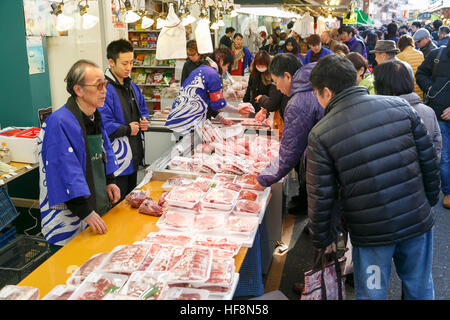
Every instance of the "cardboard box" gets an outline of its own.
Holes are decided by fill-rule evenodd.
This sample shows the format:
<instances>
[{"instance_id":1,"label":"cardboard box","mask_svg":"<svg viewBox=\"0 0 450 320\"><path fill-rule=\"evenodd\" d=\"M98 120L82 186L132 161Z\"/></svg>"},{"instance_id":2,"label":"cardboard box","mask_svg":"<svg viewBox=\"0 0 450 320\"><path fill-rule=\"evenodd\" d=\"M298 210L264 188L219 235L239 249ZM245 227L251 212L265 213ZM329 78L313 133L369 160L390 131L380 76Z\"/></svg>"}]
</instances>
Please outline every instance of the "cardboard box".
<instances>
[{"instance_id":1,"label":"cardboard box","mask_svg":"<svg viewBox=\"0 0 450 320\"><path fill-rule=\"evenodd\" d=\"M25 127L8 127L0 130L0 145L2 142L6 142L11 154L11 161L15 162L30 163L38 163L37 136L40 130L39 128Z\"/></svg>"}]
</instances>

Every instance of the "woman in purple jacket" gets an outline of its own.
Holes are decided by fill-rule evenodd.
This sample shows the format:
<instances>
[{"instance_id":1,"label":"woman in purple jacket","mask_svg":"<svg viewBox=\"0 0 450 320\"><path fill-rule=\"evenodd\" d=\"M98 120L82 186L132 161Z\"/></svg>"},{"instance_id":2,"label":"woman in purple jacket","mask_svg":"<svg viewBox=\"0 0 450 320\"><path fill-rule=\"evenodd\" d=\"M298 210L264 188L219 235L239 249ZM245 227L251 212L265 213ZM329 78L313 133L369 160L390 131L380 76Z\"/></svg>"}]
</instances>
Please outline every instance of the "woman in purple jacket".
<instances>
[{"instance_id":1,"label":"woman in purple jacket","mask_svg":"<svg viewBox=\"0 0 450 320\"><path fill-rule=\"evenodd\" d=\"M323 116L323 109L320 105L313 91L312 85L309 80L309 76L316 63L312 63L302 66L299 60L294 56L290 54L278 54L273 59L269 67L272 77L278 89L284 94L290 97L284 112L284 126L282 138L280 144L279 157L276 159L258 175L257 179L260 185L267 187L277 182L287 175L292 169L298 167L307 145L309 132L314 126Z\"/></svg>"}]
</instances>

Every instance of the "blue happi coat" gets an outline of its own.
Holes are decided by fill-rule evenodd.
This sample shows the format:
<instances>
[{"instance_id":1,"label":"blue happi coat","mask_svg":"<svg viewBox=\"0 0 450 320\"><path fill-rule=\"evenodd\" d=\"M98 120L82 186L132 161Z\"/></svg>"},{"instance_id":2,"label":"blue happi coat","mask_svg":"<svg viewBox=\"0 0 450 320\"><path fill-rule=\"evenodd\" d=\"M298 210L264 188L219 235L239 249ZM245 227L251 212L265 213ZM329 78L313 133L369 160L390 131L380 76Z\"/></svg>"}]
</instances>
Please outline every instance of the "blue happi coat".
<instances>
[{"instance_id":1,"label":"blue happi coat","mask_svg":"<svg viewBox=\"0 0 450 320\"><path fill-rule=\"evenodd\" d=\"M189 134L196 126L200 125L205 121L208 107L214 110L224 108L227 104L223 96L221 79L217 71L211 67L206 65L202 65L190 73L190 74L183 84L180 91L173 104L172 109L165 124L169 129L182 135Z\"/></svg>"},{"instance_id":2,"label":"blue happi coat","mask_svg":"<svg viewBox=\"0 0 450 320\"><path fill-rule=\"evenodd\" d=\"M77 119L71 111L65 105L49 116L43 124L38 139L38 147L40 178L40 204L42 232L48 243L63 246L86 228L87 224L76 216L66 207L65 202L78 197L89 196L90 192L86 177L86 149L82 129ZM113 173L117 168L116 160L106 132L102 125L103 147L106 156L105 167L106 175Z\"/></svg>"},{"instance_id":3,"label":"blue happi coat","mask_svg":"<svg viewBox=\"0 0 450 320\"><path fill-rule=\"evenodd\" d=\"M105 102L103 107L98 108L98 110L101 114L102 118L102 123L108 135L108 136L115 132L121 125L128 125L125 120L121 102L117 92L113 84L109 83L107 87ZM127 136L114 139L111 139L112 147L117 159L118 165L119 166L115 173L115 176L134 174L132 155L132 151ZM145 98L137 85L131 81L131 87L135 95L137 104L141 117L148 117L149 113L146 107ZM105 74L109 81L115 80L115 78L109 69L108 69Z\"/></svg>"}]
</instances>

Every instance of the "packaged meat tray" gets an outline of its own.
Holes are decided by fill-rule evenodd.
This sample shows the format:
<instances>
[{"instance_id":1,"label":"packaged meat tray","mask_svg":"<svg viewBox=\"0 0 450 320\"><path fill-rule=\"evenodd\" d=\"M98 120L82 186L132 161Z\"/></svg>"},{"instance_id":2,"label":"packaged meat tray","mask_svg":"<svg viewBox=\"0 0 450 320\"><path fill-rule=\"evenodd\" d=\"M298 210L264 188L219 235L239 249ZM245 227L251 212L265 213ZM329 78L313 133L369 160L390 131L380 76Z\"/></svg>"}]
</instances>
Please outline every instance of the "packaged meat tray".
<instances>
[{"instance_id":1,"label":"packaged meat tray","mask_svg":"<svg viewBox=\"0 0 450 320\"><path fill-rule=\"evenodd\" d=\"M259 222L258 218L238 215L230 215L228 218L227 230L231 233L237 234L248 235L255 231L256 231L257 228L259 224Z\"/></svg>"},{"instance_id":2,"label":"packaged meat tray","mask_svg":"<svg viewBox=\"0 0 450 320\"><path fill-rule=\"evenodd\" d=\"M68 299L69 300L100 300L109 293L117 293L127 281L129 277L127 275L112 273L95 271L90 274Z\"/></svg>"},{"instance_id":3,"label":"packaged meat tray","mask_svg":"<svg viewBox=\"0 0 450 320\"><path fill-rule=\"evenodd\" d=\"M202 203L200 203L198 211L198 213L203 214L222 214L226 216L228 216L233 210L234 209L226 210L221 210L221 209L205 207Z\"/></svg>"},{"instance_id":4,"label":"packaged meat tray","mask_svg":"<svg viewBox=\"0 0 450 320\"><path fill-rule=\"evenodd\" d=\"M159 272L138 271L132 273L130 277L126 283L118 293L128 296L138 297L144 300L157 300L159 297L164 286L164 278L166 274Z\"/></svg>"},{"instance_id":5,"label":"packaged meat tray","mask_svg":"<svg viewBox=\"0 0 450 320\"><path fill-rule=\"evenodd\" d=\"M143 241L146 242L154 243L158 243L162 245L167 245L186 246L192 242L193 238L194 237L187 235L178 233L174 233L159 231L161 232L153 232L149 233Z\"/></svg>"},{"instance_id":6,"label":"packaged meat tray","mask_svg":"<svg viewBox=\"0 0 450 320\"><path fill-rule=\"evenodd\" d=\"M194 222L193 226L194 230L201 232L205 232L216 231L225 227L225 216L224 214L216 213L201 213L199 214L194 216Z\"/></svg>"},{"instance_id":7,"label":"packaged meat tray","mask_svg":"<svg viewBox=\"0 0 450 320\"><path fill-rule=\"evenodd\" d=\"M203 287L211 285L215 286L230 287L232 283L235 269L234 259L221 259L213 258L211 266L210 276L206 282L201 286Z\"/></svg>"},{"instance_id":8,"label":"packaged meat tray","mask_svg":"<svg viewBox=\"0 0 450 320\"><path fill-rule=\"evenodd\" d=\"M167 271L168 269L169 262L171 257L171 253L173 249L168 250L170 249L162 248L158 253L151 264L145 271L162 272Z\"/></svg>"},{"instance_id":9,"label":"packaged meat tray","mask_svg":"<svg viewBox=\"0 0 450 320\"><path fill-rule=\"evenodd\" d=\"M144 214L159 217L161 216L163 212L163 208L156 201L151 198L146 198L141 204L139 207L138 212Z\"/></svg>"},{"instance_id":10,"label":"packaged meat tray","mask_svg":"<svg viewBox=\"0 0 450 320\"><path fill-rule=\"evenodd\" d=\"M168 191L169 191L176 187L183 186L187 186L191 184L192 183L192 179L188 179L182 176L175 176L170 178L162 185L163 190Z\"/></svg>"},{"instance_id":11,"label":"packaged meat tray","mask_svg":"<svg viewBox=\"0 0 450 320\"><path fill-rule=\"evenodd\" d=\"M212 260L212 250L205 247L190 246L177 249L173 249L169 264L169 273L167 281L174 282L181 282L202 283L208 279L210 275L211 264Z\"/></svg>"},{"instance_id":12,"label":"packaged meat tray","mask_svg":"<svg viewBox=\"0 0 450 320\"><path fill-rule=\"evenodd\" d=\"M227 236L215 236L198 234L193 241L193 245L207 247L211 248L214 252L213 253L214 258L221 257L234 257L239 251L242 245L242 241L237 240ZM216 252L222 254L217 255L215 250L221 250Z\"/></svg>"},{"instance_id":13,"label":"packaged meat tray","mask_svg":"<svg viewBox=\"0 0 450 320\"><path fill-rule=\"evenodd\" d=\"M201 203L204 207L215 208L222 210L228 210L232 209L236 202L237 198L239 194L236 192L225 188L219 187L210 190L201 201Z\"/></svg>"},{"instance_id":14,"label":"packaged meat tray","mask_svg":"<svg viewBox=\"0 0 450 320\"><path fill-rule=\"evenodd\" d=\"M260 213L261 207L258 203L258 202L250 200L238 200L234 209L234 213L237 214L241 214L257 216Z\"/></svg>"},{"instance_id":15,"label":"packaged meat tray","mask_svg":"<svg viewBox=\"0 0 450 320\"><path fill-rule=\"evenodd\" d=\"M257 180L257 176L253 174L245 174L241 176L240 176L236 179L236 183L242 186L244 189L259 190L261 191L265 189L266 188L263 188L259 187L259 184Z\"/></svg>"},{"instance_id":16,"label":"packaged meat tray","mask_svg":"<svg viewBox=\"0 0 450 320\"><path fill-rule=\"evenodd\" d=\"M6 285L0 290L0 300L39 300L40 293L39 289L32 287L28 286Z\"/></svg>"},{"instance_id":17,"label":"packaged meat tray","mask_svg":"<svg viewBox=\"0 0 450 320\"><path fill-rule=\"evenodd\" d=\"M144 271L148 269L151 265L160 251L164 249L171 251L176 246L162 243L150 243L142 241L140 242L136 242L133 244L145 244L151 247L150 248L150 249L137 271Z\"/></svg>"},{"instance_id":18,"label":"packaged meat tray","mask_svg":"<svg viewBox=\"0 0 450 320\"><path fill-rule=\"evenodd\" d=\"M242 186L238 184L229 182L228 182L224 184L223 183L222 187L236 192L240 192L242 190Z\"/></svg>"},{"instance_id":19,"label":"packaged meat tray","mask_svg":"<svg viewBox=\"0 0 450 320\"><path fill-rule=\"evenodd\" d=\"M242 189L240 192L238 199L239 200L243 200L258 201L259 195L256 191L249 190L245 189Z\"/></svg>"},{"instance_id":20,"label":"packaged meat tray","mask_svg":"<svg viewBox=\"0 0 450 320\"><path fill-rule=\"evenodd\" d=\"M134 244L132 245L125 245L117 246L105 259L102 264L98 269L107 272L126 273L130 274L135 271L137 271L147 255L150 250L150 246L146 244Z\"/></svg>"},{"instance_id":21,"label":"packaged meat tray","mask_svg":"<svg viewBox=\"0 0 450 320\"><path fill-rule=\"evenodd\" d=\"M164 300L207 300L210 293L206 290L189 288L171 287L172 288L166 287L163 293L162 294Z\"/></svg>"},{"instance_id":22,"label":"packaged meat tray","mask_svg":"<svg viewBox=\"0 0 450 320\"><path fill-rule=\"evenodd\" d=\"M171 192L167 195L166 200L169 205L177 206L190 209L194 207L200 200L204 194L201 189L191 186L186 187L179 187L173 188Z\"/></svg>"},{"instance_id":23,"label":"packaged meat tray","mask_svg":"<svg viewBox=\"0 0 450 320\"><path fill-rule=\"evenodd\" d=\"M168 169L178 171L193 171L194 167L193 163L192 158L176 156L170 161L168 165Z\"/></svg>"},{"instance_id":24,"label":"packaged meat tray","mask_svg":"<svg viewBox=\"0 0 450 320\"><path fill-rule=\"evenodd\" d=\"M211 300L232 300L234 294L237 287L237 285L239 281L239 273L234 273L231 285L227 286L211 285L206 285L204 286L200 285L196 285L195 288L198 289L206 290L210 293L208 299Z\"/></svg>"},{"instance_id":25,"label":"packaged meat tray","mask_svg":"<svg viewBox=\"0 0 450 320\"><path fill-rule=\"evenodd\" d=\"M139 208L141 204L146 198L150 197L150 193L148 191L142 190L134 190L130 192L125 198L128 202L133 208Z\"/></svg>"},{"instance_id":26,"label":"packaged meat tray","mask_svg":"<svg viewBox=\"0 0 450 320\"><path fill-rule=\"evenodd\" d=\"M105 295L101 300L121 300L119 301L126 300L144 300L138 297L132 296L128 296L121 294L113 293L109 293Z\"/></svg>"},{"instance_id":27,"label":"packaged meat tray","mask_svg":"<svg viewBox=\"0 0 450 320\"><path fill-rule=\"evenodd\" d=\"M109 252L105 253L100 253L94 255L80 267L75 271L72 274L66 282L67 285L74 287L76 287L80 285L90 273L98 269L106 258L107 258L110 253Z\"/></svg>"},{"instance_id":28,"label":"packaged meat tray","mask_svg":"<svg viewBox=\"0 0 450 320\"><path fill-rule=\"evenodd\" d=\"M158 201L158 205L161 207L163 207L165 205L166 201L166 196L168 195L169 191L167 191L163 193L160 197Z\"/></svg>"},{"instance_id":29,"label":"packaged meat tray","mask_svg":"<svg viewBox=\"0 0 450 320\"><path fill-rule=\"evenodd\" d=\"M76 289L76 287L65 285L57 285L41 300L68 300L69 298L73 293Z\"/></svg>"},{"instance_id":30,"label":"packaged meat tray","mask_svg":"<svg viewBox=\"0 0 450 320\"><path fill-rule=\"evenodd\" d=\"M194 214L185 212L181 212L180 210L169 210L163 214L159 219L155 225L160 229L168 229L178 231L189 231L193 224Z\"/></svg>"},{"instance_id":31,"label":"packaged meat tray","mask_svg":"<svg viewBox=\"0 0 450 320\"><path fill-rule=\"evenodd\" d=\"M213 179L214 181L218 181L224 183L233 183L235 181L236 175L220 174L216 174Z\"/></svg>"},{"instance_id":32,"label":"packaged meat tray","mask_svg":"<svg viewBox=\"0 0 450 320\"><path fill-rule=\"evenodd\" d=\"M270 162L254 162L250 168L251 173L257 175L259 175L264 169L270 165Z\"/></svg>"}]
</instances>

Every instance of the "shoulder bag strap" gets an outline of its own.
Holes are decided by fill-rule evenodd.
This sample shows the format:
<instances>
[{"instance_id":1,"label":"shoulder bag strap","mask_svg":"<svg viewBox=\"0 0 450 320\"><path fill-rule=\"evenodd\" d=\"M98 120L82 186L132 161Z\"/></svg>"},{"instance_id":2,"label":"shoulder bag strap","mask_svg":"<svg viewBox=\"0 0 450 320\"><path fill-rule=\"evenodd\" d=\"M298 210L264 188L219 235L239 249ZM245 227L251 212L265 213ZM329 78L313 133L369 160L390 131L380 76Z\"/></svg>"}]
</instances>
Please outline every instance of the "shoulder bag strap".
<instances>
[{"instance_id":1,"label":"shoulder bag strap","mask_svg":"<svg viewBox=\"0 0 450 320\"><path fill-rule=\"evenodd\" d=\"M432 74L432 81L435 82L435 80L437 68L439 64L441 55L443 51L446 47L444 46L442 47L441 47L438 53L436 58L434 60L434 64Z\"/></svg>"}]
</instances>

